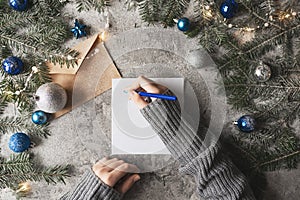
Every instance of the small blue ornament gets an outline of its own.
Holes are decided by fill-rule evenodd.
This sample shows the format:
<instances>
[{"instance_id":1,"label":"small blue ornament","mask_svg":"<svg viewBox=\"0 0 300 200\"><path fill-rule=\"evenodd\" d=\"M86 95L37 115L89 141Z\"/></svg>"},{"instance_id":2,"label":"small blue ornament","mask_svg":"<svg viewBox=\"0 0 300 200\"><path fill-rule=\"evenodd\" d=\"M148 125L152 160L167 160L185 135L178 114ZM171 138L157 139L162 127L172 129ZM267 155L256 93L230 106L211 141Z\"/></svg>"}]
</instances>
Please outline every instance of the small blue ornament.
<instances>
[{"instance_id":1,"label":"small blue ornament","mask_svg":"<svg viewBox=\"0 0 300 200\"><path fill-rule=\"evenodd\" d=\"M9 148L13 151L17 153L23 152L23 151L27 150L30 146L31 142L29 136L23 133L16 133L12 135L9 140Z\"/></svg>"},{"instance_id":2,"label":"small blue ornament","mask_svg":"<svg viewBox=\"0 0 300 200\"><path fill-rule=\"evenodd\" d=\"M14 10L18 11L22 11L26 10L26 9L28 5L28 0L9 0L9 4Z\"/></svg>"},{"instance_id":3,"label":"small blue ornament","mask_svg":"<svg viewBox=\"0 0 300 200\"><path fill-rule=\"evenodd\" d=\"M235 16L235 15L237 11L238 5L235 1L236 0L227 0L223 2L220 7L220 12L223 16L224 18L229 19Z\"/></svg>"},{"instance_id":4,"label":"small blue ornament","mask_svg":"<svg viewBox=\"0 0 300 200\"><path fill-rule=\"evenodd\" d=\"M188 18L184 17L184 18L179 19L177 23L177 26L179 30L184 32L188 30L190 26L190 22Z\"/></svg>"},{"instance_id":5,"label":"small blue ornament","mask_svg":"<svg viewBox=\"0 0 300 200\"><path fill-rule=\"evenodd\" d=\"M255 127L256 124L255 119L248 115L245 115L241 117L236 121L234 122L235 126L236 124L240 130L244 132L250 132L254 131Z\"/></svg>"},{"instance_id":6,"label":"small blue ornament","mask_svg":"<svg viewBox=\"0 0 300 200\"><path fill-rule=\"evenodd\" d=\"M32 122L38 125L43 125L47 123L48 119L48 114L43 111L39 110L37 111L36 111L33 113L31 119L32 117Z\"/></svg>"},{"instance_id":7,"label":"small blue ornament","mask_svg":"<svg viewBox=\"0 0 300 200\"><path fill-rule=\"evenodd\" d=\"M20 58L13 56L7 58L3 61L2 66L2 67L6 73L12 75L16 75L22 72L23 70L24 64Z\"/></svg>"},{"instance_id":8,"label":"small blue ornament","mask_svg":"<svg viewBox=\"0 0 300 200\"><path fill-rule=\"evenodd\" d=\"M76 39L78 39L79 38L87 35L85 30L86 26L87 25L80 24L78 20L76 19L74 24L75 24L74 28L71 29L71 31Z\"/></svg>"}]
</instances>

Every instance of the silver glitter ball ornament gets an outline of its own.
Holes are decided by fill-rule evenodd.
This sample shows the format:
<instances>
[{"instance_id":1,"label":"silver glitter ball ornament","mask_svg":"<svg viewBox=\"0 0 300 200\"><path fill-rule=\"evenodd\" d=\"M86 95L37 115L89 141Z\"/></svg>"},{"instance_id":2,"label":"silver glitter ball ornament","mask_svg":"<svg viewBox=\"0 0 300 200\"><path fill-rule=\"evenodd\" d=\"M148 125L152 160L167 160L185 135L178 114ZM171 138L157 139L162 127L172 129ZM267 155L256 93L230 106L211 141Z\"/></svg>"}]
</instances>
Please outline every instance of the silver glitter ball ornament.
<instances>
[{"instance_id":1,"label":"silver glitter ball ornament","mask_svg":"<svg viewBox=\"0 0 300 200\"><path fill-rule=\"evenodd\" d=\"M67 94L65 90L58 84L56 83L48 83L41 85L36 92L35 96L37 105L39 109L47 113L54 113L58 111L63 109L65 107L67 100Z\"/></svg>"},{"instance_id":2,"label":"silver glitter ball ornament","mask_svg":"<svg viewBox=\"0 0 300 200\"><path fill-rule=\"evenodd\" d=\"M264 82L268 81L271 77L272 74L271 69L269 66L263 63L260 63L256 68L254 72L254 76L256 80L260 82Z\"/></svg>"}]
</instances>

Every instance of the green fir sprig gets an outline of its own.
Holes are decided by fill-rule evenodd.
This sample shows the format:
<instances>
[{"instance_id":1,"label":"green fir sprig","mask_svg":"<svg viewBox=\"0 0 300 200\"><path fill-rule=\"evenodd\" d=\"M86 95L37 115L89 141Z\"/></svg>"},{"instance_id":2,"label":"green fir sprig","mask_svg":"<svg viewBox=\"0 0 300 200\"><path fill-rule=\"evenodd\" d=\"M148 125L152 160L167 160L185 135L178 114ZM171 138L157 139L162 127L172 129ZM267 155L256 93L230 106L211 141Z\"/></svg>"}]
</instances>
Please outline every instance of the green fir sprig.
<instances>
[{"instance_id":1,"label":"green fir sprig","mask_svg":"<svg viewBox=\"0 0 300 200\"><path fill-rule=\"evenodd\" d=\"M56 166L47 168L43 168L39 167L34 164L30 154L26 153L22 153L17 155L12 155L7 159L0 157L0 190L7 187L17 189L19 183L29 181L39 181L44 180L48 183L54 183L61 182L65 183L64 180L67 177L69 177L68 170L69 166Z\"/></svg>"},{"instance_id":2,"label":"green fir sprig","mask_svg":"<svg viewBox=\"0 0 300 200\"><path fill-rule=\"evenodd\" d=\"M80 11L85 11L93 9L99 12L104 12L105 7L109 6L110 4L110 0L75 0L77 6L77 10Z\"/></svg>"},{"instance_id":3,"label":"green fir sprig","mask_svg":"<svg viewBox=\"0 0 300 200\"><path fill-rule=\"evenodd\" d=\"M140 14L143 20L151 24L155 22L160 22L164 24L166 26L172 26L175 24L174 23L173 19L177 19L181 17L184 13L189 3L189 0L172 0L174 1L166 0L144 0L138 2L138 6L139 8Z\"/></svg>"}]
</instances>

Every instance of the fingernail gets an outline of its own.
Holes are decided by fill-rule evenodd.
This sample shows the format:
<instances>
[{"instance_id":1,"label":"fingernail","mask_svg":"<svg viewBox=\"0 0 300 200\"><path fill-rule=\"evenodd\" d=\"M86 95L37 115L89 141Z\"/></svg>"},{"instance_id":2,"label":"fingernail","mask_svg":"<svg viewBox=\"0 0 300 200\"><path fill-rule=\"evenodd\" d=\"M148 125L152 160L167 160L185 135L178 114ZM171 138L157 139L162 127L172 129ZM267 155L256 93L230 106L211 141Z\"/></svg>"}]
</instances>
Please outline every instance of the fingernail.
<instances>
[{"instance_id":1,"label":"fingernail","mask_svg":"<svg viewBox=\"0 0 300 200\"><path fill-rule=\"evenodd\" d=\"M140 181L140 176L138 175L134 177L134 180L136 183L139 179Z\"/></svg>"}]
</instances>

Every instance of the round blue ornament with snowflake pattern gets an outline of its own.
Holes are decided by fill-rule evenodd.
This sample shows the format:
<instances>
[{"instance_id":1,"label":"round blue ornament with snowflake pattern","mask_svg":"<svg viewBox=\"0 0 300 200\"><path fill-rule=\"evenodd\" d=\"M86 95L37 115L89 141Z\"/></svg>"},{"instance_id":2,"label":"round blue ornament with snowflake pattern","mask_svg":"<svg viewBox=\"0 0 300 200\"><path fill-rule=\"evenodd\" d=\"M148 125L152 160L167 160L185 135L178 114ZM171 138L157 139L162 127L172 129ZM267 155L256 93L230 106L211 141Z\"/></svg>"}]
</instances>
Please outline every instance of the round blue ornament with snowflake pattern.
<instances>
[{"instance_id":1,"label":"round blue ornament with snowflake pattern","mask_svg":"<svg viewBox=\"0 0 300 200\"><path fill-rule=\"evenodd\" d=\"M224 18L229 19L235 16L236 13L238 8L238 4L234 1L236 0L226 0L221 4L220 8L220 12Z\"/></svg>"},{"instance_id":2,"label":"round blue ornament with snowflake pattern","mask_svg":"<svg viewBox=\"0 0 300 200\"><path fill-rule=\"evenodd\" d=\"M17 153L23 152L23 151L27 150L30 146L31 142L29 136L27 134L19 132L12 135L9 140L9 148L13 151Z\"/></svg>"},{"instance_id":3,"label":"round blue ornament with snowflake pattern","mask_svg":"<svg viewBox=\"0 0 300 200\"><path fill-rule=\"evenodd\" d=\"M26 10L26 9L28 5L28 0L9 0L9 4L14 10L18 11L22 11Z\"/></svg>"},{"instance_id":4,"label":"round blue ornament with snowflake pattern","mask_svg":"<svg viewBox=\"0 0 300 200\"><path fill-rule=\"evenodd\" d=\"M244 132L250 132L254 131L256 124L255 119L249 115L245 115L241 117L236 121L234 122L235 126L236 124L240 130Z\"/></svg>"},{"instance_id":5,"label":"round blue ornament with snowflake pattern","mask_svg":"<svg viewBox=\"0 0 300 200\"><path fill-rule=\"evenodd\" d=\"M6 58L2 63L2 67L3 69L7 74L14 75L20 74L23 70L24 64L20 58L13 56Z\"/></svg>"}]
</instances>

